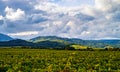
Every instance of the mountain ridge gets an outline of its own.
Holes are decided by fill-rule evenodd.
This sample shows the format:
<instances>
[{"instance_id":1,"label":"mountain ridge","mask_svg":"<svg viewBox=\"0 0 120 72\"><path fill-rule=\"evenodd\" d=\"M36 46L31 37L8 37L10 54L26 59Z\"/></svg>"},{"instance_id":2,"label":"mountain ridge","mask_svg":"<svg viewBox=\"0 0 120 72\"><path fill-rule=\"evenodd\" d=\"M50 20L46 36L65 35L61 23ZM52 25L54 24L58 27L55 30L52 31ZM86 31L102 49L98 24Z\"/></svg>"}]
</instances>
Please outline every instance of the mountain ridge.
<instances>
[{"instance_id":1,"label":"mountain ridge","mask_svg":"<svg viewBox=\"0 0 120 72\"><path fill-rule=\"evenodd\" d=\"M0 33L0 41L6 41L13 40L13 38L7 35Z\"/></svg>"},{"instance_id":2,"label":"mountain ridge","mask_svg":"<svg viewBox=\"0 0 120 72\"><path fill-rule=\"evenodd\" d=\"M46 47L53 48L51 47L56 48L61 48L59 47L63 48L68 45L78 45L90 47L95 48L103 48L107 46L111 46L116 48L120 48L120 40L114 39L109 40L111 39L107 40L109 39L106 40L84 40L76 38L65 38L54 36L39 36L28 40L16 39L9 40L3 41L1 42L0 40L0 46L24 46L39 47L43 47L48 48Z\"/></svg>"}]
</instances>

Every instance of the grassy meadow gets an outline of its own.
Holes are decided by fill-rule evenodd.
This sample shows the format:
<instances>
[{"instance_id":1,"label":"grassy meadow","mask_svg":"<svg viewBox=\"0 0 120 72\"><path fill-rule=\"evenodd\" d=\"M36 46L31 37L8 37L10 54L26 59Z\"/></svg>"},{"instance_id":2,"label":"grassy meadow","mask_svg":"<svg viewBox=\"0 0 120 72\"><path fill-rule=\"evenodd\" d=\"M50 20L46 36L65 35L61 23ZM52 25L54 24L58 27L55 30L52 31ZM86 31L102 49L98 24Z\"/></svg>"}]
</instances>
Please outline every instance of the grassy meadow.
<instances>
[{"instance_id":1,"label":"grassy meadow","mask_svg":"<svg viewBox=\"0 0 120 72\"><path fill-rule=\"evenodd\" d=\"M56 50L38 49L0 49L0 72L120 72L120 52L118 51L80 51L62 50Z\"/></svg>"}]
</instances>

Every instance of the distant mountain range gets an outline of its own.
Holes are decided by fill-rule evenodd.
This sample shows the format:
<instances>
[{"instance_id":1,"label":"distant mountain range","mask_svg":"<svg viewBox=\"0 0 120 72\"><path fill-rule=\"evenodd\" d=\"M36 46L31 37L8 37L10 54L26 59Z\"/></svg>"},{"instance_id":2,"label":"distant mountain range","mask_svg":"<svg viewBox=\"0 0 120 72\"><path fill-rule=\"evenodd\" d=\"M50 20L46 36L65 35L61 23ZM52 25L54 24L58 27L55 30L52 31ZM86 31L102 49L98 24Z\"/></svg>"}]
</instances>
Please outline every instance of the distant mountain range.
<instances>
[{"instance_id":1,"label":"distant mountain range","mask_svg":"<svg viewBox=\"0 0 120 72\"><path fill-rule=\"evenodd\" d=\"M6 41L13 40L13 38L7 35L3 34L0 33L0 41Z\"/></svg>"},{"instance_id":2,"label":"distant mountain range","mask_svg":"<svg viewBox=\"0 0 120 72\"><path fill-rule=\"evenodd\" d=\"M26 46L44 48L63 48L67 46L73 45L77 45L86 46L94 48L103 48L107 46L111 46L116 48L120 48L120 40L113 40L115 39L107 40L85 40L74 38L65 38L53 36L42 36L36 37L26 41L27 40L15 39L15 40L12 38L6 35L2 34L0 34L0 46L3 46L1 47L6 46Z\"/></svg>"}]
</instances>

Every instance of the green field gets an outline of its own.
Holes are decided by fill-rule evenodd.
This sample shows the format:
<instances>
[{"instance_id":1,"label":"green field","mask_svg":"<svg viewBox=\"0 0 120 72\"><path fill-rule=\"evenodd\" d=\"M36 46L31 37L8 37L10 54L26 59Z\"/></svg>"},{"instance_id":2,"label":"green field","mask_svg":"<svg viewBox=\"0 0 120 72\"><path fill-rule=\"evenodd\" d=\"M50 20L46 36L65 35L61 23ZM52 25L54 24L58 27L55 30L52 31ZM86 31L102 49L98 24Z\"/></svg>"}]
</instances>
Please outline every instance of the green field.
<instances>
[{"instance_id":1,"label":"green field","mask_svg":"<svg viewBox=\"0 0 120 72\"><path fill-rule=\"evenodd\" d=\"M87 72L85 71L90 72L120 72L120 52L118 51L77 51L59 50L52 50L34 49L0 49L0 72Z\"/></svg>"}]
</instances>

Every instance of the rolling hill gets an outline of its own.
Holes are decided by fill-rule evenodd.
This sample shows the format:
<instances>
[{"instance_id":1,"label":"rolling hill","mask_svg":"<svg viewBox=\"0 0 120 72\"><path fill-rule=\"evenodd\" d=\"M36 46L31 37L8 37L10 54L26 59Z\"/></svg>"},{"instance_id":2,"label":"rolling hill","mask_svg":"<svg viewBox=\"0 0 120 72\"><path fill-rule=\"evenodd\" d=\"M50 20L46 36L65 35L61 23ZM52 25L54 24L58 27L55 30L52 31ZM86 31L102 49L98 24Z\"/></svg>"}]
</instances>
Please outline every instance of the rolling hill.
<instances>
[{"instance_id":1,"label":"rolling hill","mask_svg":"<svg viewBox=\"0 0 120 72\"><path fill-rule=\"evenodd\" d=\"M60 42L68 44L74 43L76 44L80 44L80 43L85 41L80 39L74 38L65 38L54 36L38 36L40 37L36 37L29 40L29 41L37 43L38 42L45 41L49 41Z\"/></svg>"},{"instance_id":2,"label":"rolling hill","mask_svg":"<svg viewBox=\"0 0 120 72\"><path fill-rule=\"evenodd\" d=\"M103 48L107 46L118 47L119 49L120 45L120 40L108 39L110 40L84 40L76 38L64 38L53 36L38 36L40 37L36 37L29 40L32 42L36 42L35 43L43 41L49 41L60 42L64 43L68 45L69 44L78 44L83 46L87 46L97 48Z\"/></svg>"},{"instance_id":3,"label":"rolling hill","mask_svg":"<svg viewBox=\"0 0 120 72\"><path fill-rule=\"evenodd\" d=\"M14 47L18 46L22 47L26 47L39 48L52 48L57 49L55 48L60 49L65 49L63 48L67 45L65 44L60 42L50 41L43 41L35 43L24 40L18 39L14 39L16 40L4 41L0 42L0 47Z\"/></svg>"}]
</instances>

